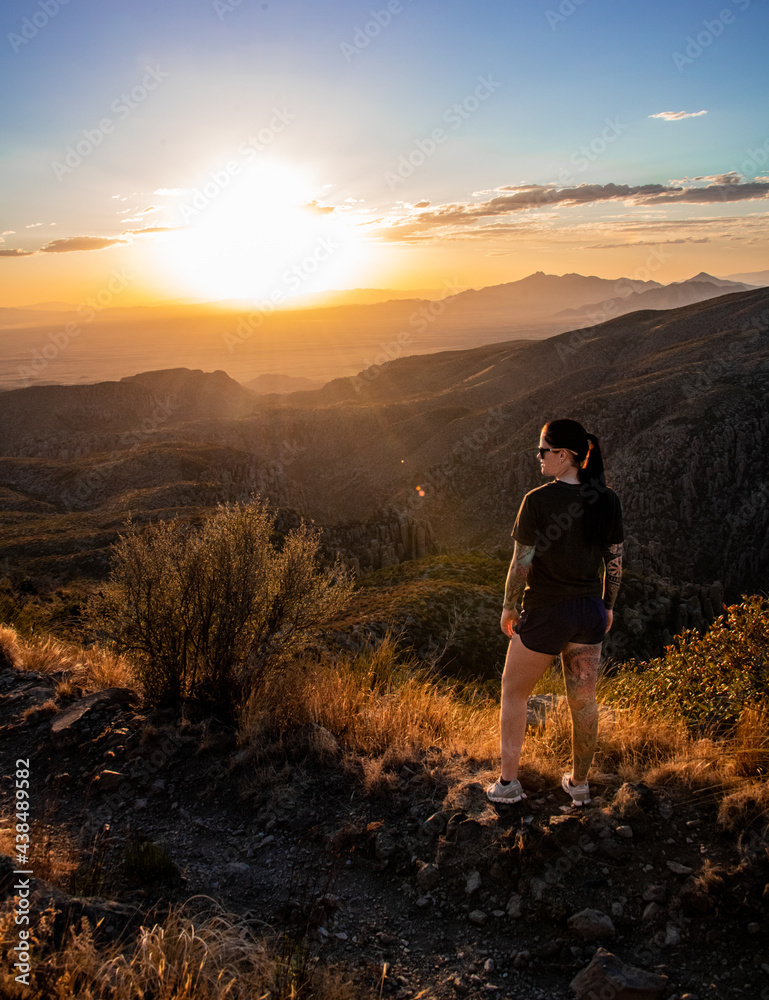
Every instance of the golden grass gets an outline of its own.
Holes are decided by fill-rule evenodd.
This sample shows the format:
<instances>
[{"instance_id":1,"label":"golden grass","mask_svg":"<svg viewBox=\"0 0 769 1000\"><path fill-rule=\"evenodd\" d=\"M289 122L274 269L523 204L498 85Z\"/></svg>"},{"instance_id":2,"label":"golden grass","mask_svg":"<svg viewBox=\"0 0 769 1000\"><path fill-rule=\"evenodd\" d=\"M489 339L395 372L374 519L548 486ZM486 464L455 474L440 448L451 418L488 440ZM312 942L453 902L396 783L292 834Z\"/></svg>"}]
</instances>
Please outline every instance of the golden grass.
<instances>
[{"instance_id":1,"label":"golden grass","mask_svg":"<svg viewBox=\"0 0 769 1000\"><path fill-rule=\"evenodd\" d=\"M64 826L44 817L33 817L30 825L29 842L31 846L30 865L34 867L36 877L65 889L70 876L77 868L80 853L75 842ZM16 831L13 825L2 825L0 829L0 853L13 857L16 852Z\"/></svg>"},{"instance_id":2,"label":"golden grass","mask_svg":"<svg viewBox=\"0 0 769 1000\"><path fill-rule=\"evenodd\" d=\"M66 696L76 687L86 687L92 690L100 690L114 686L137 688L135 675L130 661L124 656L115 654L96 645L87 649L48 635L39 635L23 638L15 628L0 625L0 646L17 669L39 672L45 674L64 674L57 684L57 695Z\"/></svg>"},{"instance_id":3,"label":"golden grass","mask_svg":"<svg viewBox=\"0 0 769 1000\"><path fill-rule=\"evenodd\" d=\"M478 759L492 758L498 751L498 704L487 697L475 698L455 684L437 682L419 670L412 660L399 661L394 639L387 635L377 648L364 651L356 657L341 654L333 662L307 663L268 678L264 686L244 705L239 716L241 745L258 744L267 729L284 731L310 725L322 727L344 748L367 756L408 755L438 747L445 756L466 751Z\"/></svg>"},{"instance_id":4,"label":"golden grass","mask_svg":"<svg viewBox=\"0 0 769 1000\"><path fill-rule=\"evenodd\" d=\"M89 1000L133 1000L144 997L159 1000L298 1000L304 996L316 1000L352 1000L361 995L345 984L335 969L316 969L298 943L287 950L285 937L256 937L250 927L237 915L220 911L208 916L188 916L184 904L172 906L164 922L140 927L131 947L95 943L93 931L85 917L78 928L70 928L68 939L60 949L50 949L52 913L47 911L32 932L33 988L14 982L13 960L6 953L0 973L0 993L11 1000L41 1000L47 998ZM0 937L9 947L16 937L13 931L13 913L9 910L0 920Z\"/></svg>"}]
</instances>

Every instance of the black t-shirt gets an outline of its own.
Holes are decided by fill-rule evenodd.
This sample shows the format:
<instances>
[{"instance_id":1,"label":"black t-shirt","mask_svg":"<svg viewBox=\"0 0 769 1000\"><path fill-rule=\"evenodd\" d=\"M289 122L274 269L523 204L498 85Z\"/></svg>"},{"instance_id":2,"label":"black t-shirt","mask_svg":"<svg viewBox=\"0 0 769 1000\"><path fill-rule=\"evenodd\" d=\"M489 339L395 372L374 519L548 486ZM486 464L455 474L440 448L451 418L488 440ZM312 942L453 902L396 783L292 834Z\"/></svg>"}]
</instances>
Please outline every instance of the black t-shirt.
<instances>
[{"instance_id":1,"label":"black t-shirt","mask_svg":"<svg viewBox=\"0 0 769 1000\"><path fill-rule=\"evenodd\" d=\"M581 485L554 480L527 493L522 501L512 533L514 539L525 545L535 545L535 550L522 600L523 610L545 607L578 597L601 597L603 593L603 565L608 546L624 540L621 506L616 493L607 487L609 525L605 544L590 543L585 539L582 523L585 508L591 497L598 498L598 492L586 486L586 498L581 497Z\"/></svg>"}]
</instances>

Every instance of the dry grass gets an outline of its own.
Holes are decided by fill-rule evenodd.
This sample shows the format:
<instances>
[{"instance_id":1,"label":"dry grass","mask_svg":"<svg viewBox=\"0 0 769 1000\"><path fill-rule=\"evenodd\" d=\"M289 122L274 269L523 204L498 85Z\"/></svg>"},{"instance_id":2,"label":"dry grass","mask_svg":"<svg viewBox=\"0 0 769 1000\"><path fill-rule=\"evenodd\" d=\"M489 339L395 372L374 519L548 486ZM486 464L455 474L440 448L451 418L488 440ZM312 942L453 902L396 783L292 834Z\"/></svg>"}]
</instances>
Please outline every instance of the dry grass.
<instances>
[{"instance_id":1,"label":"dry grass","mask_svg":"<svg viewBox=\"0 0 769 1000\"><path fill-rule=\"evenodd\" d=\"M406 759L437 747L446 756L466 751L479 761L493 757L498 751L498 704L485 696L476 697L454 685L437 682L422 672L410 660L399 661L394 639L387 635L379 646L354 657L341 655L333 662L307 663L268 678L263 688L244 705L239 717L241 745L258 745L266 734L310 726L321 727L346 750L393 763L397 755ZM328 736L321 735L318 748L330 752Z\"/></svg>"},{"instance_id":2,"label":"dry grass","mask_svg":"<svg viewBox=\"0 0 769 1000\"><path fill-rule=\"evenodd\" d=\"M283 754L301 732L303 757L354 768L368 794L386 794L397 788L400 765L421 760L423 768L438 768L449 783L493 775L499 763L498 700L442 681L420 672L415 663L399 654L392 636L386 636L379 646L354 657L341 655L332 662L302 663L288 673L272 675L261 692L245 705L240 715L239 744L249 748L264 771L276 749ZM657 717L640 708L615 708L604 704L600 713L598 747L592 773L615 778L617 784L642 781L651 786L673 788L685 795L705 793L715 801L741 786L748 760L765 759L755 748L758 733L765 737L765 716L753 718L730 741L695 738L683 721L666 716ZM565 701L549 712L545 725L528 731L522 758L521 778L557 786L571 756L571 717ZM563 684L555 671L537 687L540 694ZM604 700L608 683L599 688L599 703Z\"/></svg>"},{"instance_id":3,"label":"dry grass","mask_svg":"<svg viewBox=\"0 0 769 1000\"><path fill-rule=\"evenodd\" d=\"M29 841L31 848L30 863L34 868L36 877L66 890L70 876L77 868L80 855L77 845L65 827L49 818L34 816L30 824ZM0 829L0 854L14 856L16 851L16 831L13 825L2 825Z\"/></svg>"},{"instance_id":4,"label":"dry grass","mask_svg":"<svg viewBox=\"0 0 769 1000\"><path fill-rule=\"evenodd\" d=\"M89 922L83 918L80 928L71 928L62 948L51 948L52 913L48 911L32 931L33 988L14 982L13 960L6 954L0 973L0 993L11 1000L53 998L87 1000L134 1000L138 997L151 997L155 1000L269 1000L354 1000L359 997L334 969L316 969L298 940L287 952L285 936L257 938L247 924L236 915L220 911L208 916L187 916L184 904L172 907L164 922L140 927L133 947L120 949L117 945L96 944ZM0 937L10 945L15 939L12 910L0 918Z\"/></svg>"},{"instance_id":5,"label":"dry grass","mask_svg":"<svg viewBox=\"0 0 769 1000\"><path fill-rule=\"evenodd\" d=\"M769 774L769 711L766 706L755 706L749 705L744 710L736 728L730 746L730 752L732 756L731 769L734 774L743 777L757 777Z\"/></svg>"},{"instance_id":6,"label":"dry grass","mask_svg":"<svg viewBox=\"0 0 769 1000\"><path fill-rule=\"evenodd\" d=\"M136 680L132 666L127 658L96 646L86 649L50 636L41 635L24 638L12 627L0 626L0 646L17 669L62 675L57 684L57 695L67 696L77 687L100 690L115 686L136 688Z\"/></svg>"},{"instance_id":7,"label":"dry grass","mask_svg":"<svg viewBox=\"0 0 769 1000\"><path fill-rule=\"evenodd\" d=\"M764 780L744 783L722 799L719 806L718 822L722 828L732 833L741 831L755 825L766 827L769 822L769 783Z\"/></svg>"}]
</instances>

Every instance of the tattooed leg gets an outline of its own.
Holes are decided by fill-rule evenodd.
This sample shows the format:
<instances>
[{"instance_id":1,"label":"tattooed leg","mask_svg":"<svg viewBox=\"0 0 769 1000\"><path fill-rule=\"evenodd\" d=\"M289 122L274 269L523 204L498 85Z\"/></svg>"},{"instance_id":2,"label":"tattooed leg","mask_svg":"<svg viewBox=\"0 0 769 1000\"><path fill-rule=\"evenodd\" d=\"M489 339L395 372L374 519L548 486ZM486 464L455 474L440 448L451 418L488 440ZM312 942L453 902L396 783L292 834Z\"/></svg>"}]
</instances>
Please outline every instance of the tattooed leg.
<instances>
[{"instance_id":1,"label":"tattooed leg","mask_svg":"<svg viewBox=\"0 0 769 1000\"><path fill-rule=\"evenodd\" d=\"M580 784L586 781L596 748L598 724L598 711L596 699L596 685L602 645L569 643L561 654L568 702L572 719L573 784Z\"/></svg>"}]
</instances>

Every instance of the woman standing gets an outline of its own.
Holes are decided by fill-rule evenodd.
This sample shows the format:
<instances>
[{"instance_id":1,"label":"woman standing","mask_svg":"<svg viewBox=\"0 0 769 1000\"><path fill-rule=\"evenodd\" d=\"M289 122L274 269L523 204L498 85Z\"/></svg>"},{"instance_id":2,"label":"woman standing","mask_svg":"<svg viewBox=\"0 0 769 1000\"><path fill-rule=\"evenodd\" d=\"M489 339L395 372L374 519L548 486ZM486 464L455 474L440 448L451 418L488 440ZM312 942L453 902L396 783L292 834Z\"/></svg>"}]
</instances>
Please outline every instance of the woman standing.
<instances>
[{"instance_id":1,"label":"woman standing","mask_svg":"<svg viewBox=\"0 0 769 1000\"><path fill-rule=\"evenodd\" d=\"M543 426L538 452L542 475L554 477L552 481L525 494L512 533L516 543L506 583L500 627L510 639L502 681L500 722L501 778L486 789L489 800L499 803L513 803L527 798L517 777L526 724L527 700L537 682L557 654L561 656L572 723L573 770L563 775L562 786L577 806L589 803L588 772L595 752L598 723L596 684L603 638L612 625L614 607L621 580L623 531L621 506L617 495L606 486L599 441L575 420L561 418ZM522 595L521 611L516 607Z\"/></svg>"}]
</instances>

